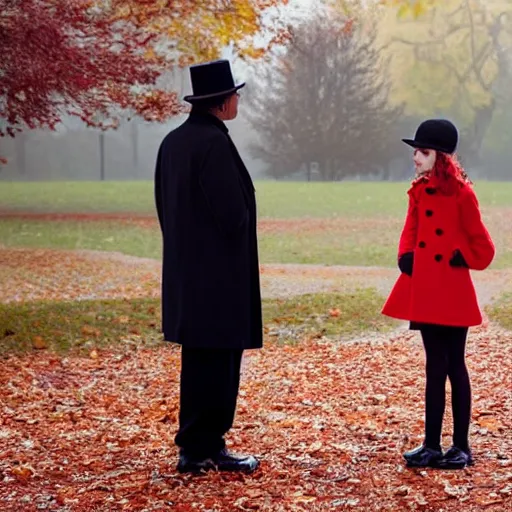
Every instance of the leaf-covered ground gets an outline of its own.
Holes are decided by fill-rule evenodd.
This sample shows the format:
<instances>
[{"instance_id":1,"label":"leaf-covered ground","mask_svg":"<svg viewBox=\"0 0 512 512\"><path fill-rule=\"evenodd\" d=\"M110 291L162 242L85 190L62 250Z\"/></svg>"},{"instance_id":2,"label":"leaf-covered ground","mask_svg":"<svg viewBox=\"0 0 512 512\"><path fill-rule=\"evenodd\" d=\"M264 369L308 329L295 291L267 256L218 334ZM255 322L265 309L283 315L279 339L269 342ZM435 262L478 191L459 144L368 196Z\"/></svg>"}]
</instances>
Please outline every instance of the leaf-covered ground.
<instances>
[{"instance_id":1,"label":"leaf-covered ground","mask_svg":"<svg viewBox=\"0 0 512 512\"><path fill-rule=\"evenodd\" d=\"M512 360L511 335L492 327L472 333L467 357L473 380L474 405L471 437L477 465L460 472L405 469L400 453L420 442L422 429L423 355L416 335L405 332L393 338L375 336L352 343L333 343L327 340L306 340L295 346L266 343L264 350L246 352L236 424L228 439L233 449L253 452L262 459L261 469L251 476L217 474L195 477L175 473L176 453L173 441L177 423L178 401L179 350L170 344L156 349L96 352L88 358L66 358L40 352L23 358L11 357L1 362L0 383L1 418L0 423L0 504L3 511L38 510L109 511L114 510L239 511L248 510L275 511L356 510L503 511L512 509L512 407L510 366L502 362ZM450 432L450 416L448 412L445 432Z\"/></svg>"},{"instance_id":2,"label":"leaf-covered ground","mask_svg":"<svg viewBox=\"0 0 512 512\"><path fill-rule=\"evenodd\" d=\"M275 332L268 330L264 350L246 352L236 423L227 440L234 450L252 452L262 459L262 466L253 476L210 474L203 476L181 476L175 471L176 451L173 440L177 424L178 403L179 349L170 344L127 343L117 348L99 347L83 352L84 356L59 354L40 346L26 356L4 355L0 362L0 510L5 511L204 511L308 511L341 510L512 511L512 333L488 323L471 332L467 356L473 384L473 418L471 438L477 465L460 472L405 469L401 453L420 443L423 424L424 358L418 335L401 328L392 334L374 333L349 341L327 331L324 338L305 330L296 344L276 343ZM134 299L158 297L159 262L109 253L0 249L0 300L13 304L42 299L65 300L129 297ZM371 284L384 291L396 274L396 270L269 265L261 268L265 297L279 297L314 291L348 291ZM489 299L510 285L508 271L488 271L494 286L478 283ZM444 447L450 445L451 415L447 408ZM329 322L335 322L339 314L333 309ZM283 314L277 301L273 316ZM132 333L135 339L146 332ZM509 309L500 309L505 318Z\"/></svg>"}]
</instances>

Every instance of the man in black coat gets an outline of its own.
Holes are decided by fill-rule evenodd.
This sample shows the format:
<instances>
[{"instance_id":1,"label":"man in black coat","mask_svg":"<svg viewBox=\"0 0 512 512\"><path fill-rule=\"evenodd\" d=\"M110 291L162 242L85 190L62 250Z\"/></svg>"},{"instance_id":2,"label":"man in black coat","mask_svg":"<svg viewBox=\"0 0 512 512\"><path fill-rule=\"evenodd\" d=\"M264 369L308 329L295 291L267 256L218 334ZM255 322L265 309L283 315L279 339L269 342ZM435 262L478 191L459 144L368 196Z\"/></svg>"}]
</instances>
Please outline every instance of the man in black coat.
<instances>
[{"instance_id":1,"label":"man in black coat","mask_svg":"<svg viewBox=\"0 0 512 512\"><path fill-rule=\"evenodd\" d=\"M159 149L155 175L155 199L163 240L162 311L164 340L182 344L179 429L175 441L181 450L177 469L181 472L193 472L211 469L253 472L259 464L255 457L235 455L226 450L224 436L233 425L239 386L240 368L243 349L262 348L262 321L257 240L255 192L251 178L229 135L224 122L237 116L239 91L245 84L235 85L228 60L219 61L190 67L193 95L184 98L192 104L192 112L185 122L166 136Z\"/></svg>"}]
</instances>

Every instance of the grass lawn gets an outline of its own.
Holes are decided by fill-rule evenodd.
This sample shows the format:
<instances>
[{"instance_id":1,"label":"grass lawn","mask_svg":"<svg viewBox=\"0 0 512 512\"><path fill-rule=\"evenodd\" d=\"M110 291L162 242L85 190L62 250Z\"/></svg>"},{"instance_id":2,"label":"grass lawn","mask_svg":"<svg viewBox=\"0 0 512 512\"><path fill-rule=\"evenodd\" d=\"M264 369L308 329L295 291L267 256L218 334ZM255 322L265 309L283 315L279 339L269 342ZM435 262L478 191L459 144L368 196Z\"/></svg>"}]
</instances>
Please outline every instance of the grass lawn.
<instances>
[{"instance_id":1,"label":"grass lawn","mask_svg":"<svg viewBox=\"0 0 512 512\"><path fill-rule=\"evenodd\" d=\"M286 226L282 229L266 229L264 219L260 224L261 228L259 238L260 258L262 263L301 263L335 265L353 265L390 267L396 265L396 249L402 223L401 219L365 219L342 219L324 224L315 224L314 229L306 229L308 222L297 221L294 226ZM121 223L107 222L74 222L62 221L52 222L9 219L0 220L0 244L10 247L20 247L70 249L87 249L107 251L116 251L126 254L157 259L161 259L161 235L157 225L149 228ZM491 230L499 250L491 268L512 268L512 225L500 226L507 220L497 214L491 224Z\"/></svg>"},{"instance_id":2,"label":"grass lawn","mask_svg":"<svg viewBox=\"0 0 512 512\"><path fill-rule=\"evenodd\" d=\"M315 183L297 182L255 181L260 217L276 218L350 216L402 216L405 212L407 183L365 182ZM153 193L153 183L149 181L123 182L110 182L0 182L0 210L12 210L54 212L128 212L151 215L155 213ZM483 182L476 183L476 190L482 205L492 207L512 206L512 182Z\"/></svg>"},{"instance_id":3,"label":"grass lawn","mask_svg":"<svg viewBox=\"0 0 512 512\"><path fill-rule=\"evenodd\" d=\"M0 304L0 354L49 349L58 353L66 353L70 351L89 353L93 349L107 347L120 349L131 345L144 346L159 345L162 339L160 332L160 301L156 299L56 302L41 302ZM397 324L379 313L384 299L372 289L363 289L349 294L314 294L283 300L276 299L263 301L263 309L265 328L271 339L277 342L294 343L307 337L331 336L335 337L357 335L369 329L376 331L385 331Z\"/></svg>"},{"instance_id":4,"label":"grass lawn","mask_svg":"<svg viewBox=\"0 0 512 512\"><path fill-rule=\"evenodd\" d=\"M395 266L396 262L396 248L405 213L407 183L314 183L258 181L256 184L260 216L260 250L262 263L305 263L335 265ZM2 183L0 190L0 210L85 213L98 212L145 214L153 217L153 224L146 226L111 221L85 222L80 220L51 222L34 219L0 218L0 243L12 247L34 247L115 251L137 256L159 259L161 255L161 236L157 225L153 202L152 182L45 182L41 183ZM493 268L504 268L512 266L512 226L508 219L512 212L512 183L480 182L476 187L484 214L498 249Z\"/></svg>"},{"instance_id":5,"label":"grass lawn","mask_svg":"<svg viewBox=\"0 0 512 512\"><path fill-rule=\"evenodd\" d=\"M500 324L504 328L512 331L512 293L505 294L494 303L486 308L486 311L490 318Z\"/></svg>"},{"instance_id":6,"label":"grass lawn","mask_svg":"<svg viewBox=\"0 0 512 512\"><path fill-rule=\"evenodd\" d=\"M54 248L67 249L85 249L109 251L117 251L127 254L143 257L161 258L161 233L156 229L150 229L107 222L96 223L86 222L53 222L17 220L0 220L0 243L10 247Z\"/></svg>"}]
</instances>

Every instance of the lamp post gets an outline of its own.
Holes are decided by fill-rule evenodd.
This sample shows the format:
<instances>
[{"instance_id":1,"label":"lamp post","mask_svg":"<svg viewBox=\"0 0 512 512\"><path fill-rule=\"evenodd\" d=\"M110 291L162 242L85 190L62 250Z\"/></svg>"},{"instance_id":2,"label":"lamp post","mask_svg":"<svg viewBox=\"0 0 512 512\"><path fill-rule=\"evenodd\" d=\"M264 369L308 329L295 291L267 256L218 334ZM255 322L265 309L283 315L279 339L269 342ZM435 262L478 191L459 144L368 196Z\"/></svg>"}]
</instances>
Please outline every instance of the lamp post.
<instances>
[{"instance_id":1,"label":"lamp post","mask_svg":"<svg viewBox=\"0 0 512 512\"><path fill-rule=\"evenodd\" d=\"M99 144L100 166L100 180L103 181L105 180L105 135L103 131L102 130L99 134Z\"/></svg>"}]
</instances>

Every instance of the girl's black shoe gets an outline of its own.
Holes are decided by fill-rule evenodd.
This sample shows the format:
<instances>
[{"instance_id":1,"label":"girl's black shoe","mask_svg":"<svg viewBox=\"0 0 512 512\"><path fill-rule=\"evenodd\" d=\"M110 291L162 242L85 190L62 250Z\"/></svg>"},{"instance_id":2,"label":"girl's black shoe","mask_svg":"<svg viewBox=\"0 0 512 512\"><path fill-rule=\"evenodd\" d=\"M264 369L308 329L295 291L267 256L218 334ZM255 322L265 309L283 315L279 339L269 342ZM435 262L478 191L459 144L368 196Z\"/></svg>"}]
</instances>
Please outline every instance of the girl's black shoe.
<instances>
[{"instance_id":1,"label":"girl's black shoe","mask_svg":"<svg viewBox=\"0 0 512 512\"><path fill-rule=\"evenodd\" d=\"M407 452L403 455L408 467L438 467L437 464L439 460L443 457L443 452L439 449L434 449L421 445L421 446L411 451Z\"/></svg>"},{"instance_id":2,"label":"girl's black shoe","mask_svg":"<svg viewBox=\"0 0 512 512\"><path fill-rule=\"evenodd\" d=\"M437 467L444 469L463 469L468 466L472 466L474 463L471 452L470 450L466 451L462 450L458 447L452 446L443 456L437 463Z\"/></svg>"}]
</instances>

